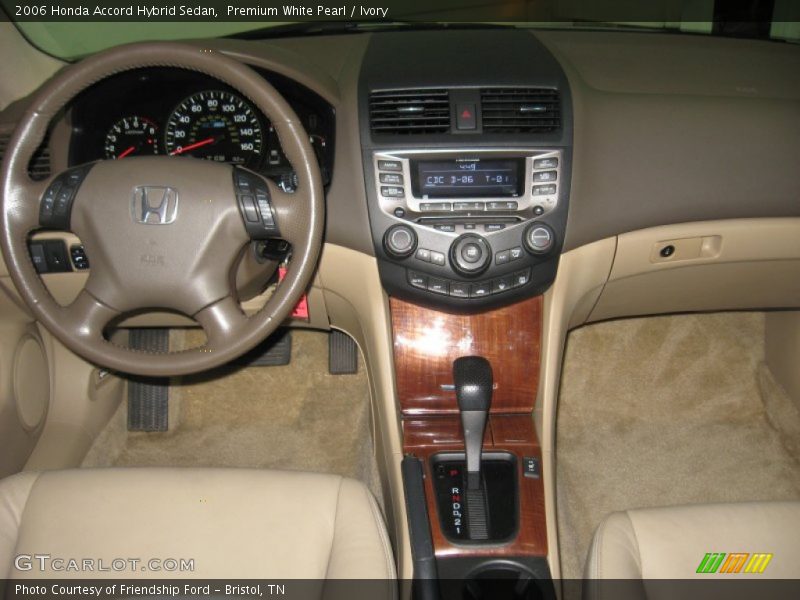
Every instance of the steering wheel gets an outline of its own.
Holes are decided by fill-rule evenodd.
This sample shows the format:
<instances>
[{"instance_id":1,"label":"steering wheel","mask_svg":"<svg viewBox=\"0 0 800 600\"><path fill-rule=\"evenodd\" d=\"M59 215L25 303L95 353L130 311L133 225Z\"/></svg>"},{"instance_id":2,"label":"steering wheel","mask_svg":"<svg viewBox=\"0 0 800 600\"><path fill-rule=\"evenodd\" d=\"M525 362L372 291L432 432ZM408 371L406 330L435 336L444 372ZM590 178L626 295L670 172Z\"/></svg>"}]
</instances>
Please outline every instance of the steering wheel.
<instances>
[{"instance_id":1,"label":"steering wheel","mask_svg":"<svg viewBox=\"0 0 800 600\"><path fill-rule=\"evenodd\" d=\"M178 43L139 43L114 48L64 69L36 95L19 123L8 146L2 170L2 197L0 201L0 242L12 281L35 317L66 346L94 364L118 371L147 376L176 376L214 368L244 354L270 335L289 315L312 279L322 244L324 213L322 181L316 157L298 116L274 88L252 69L215 51ZM44 138L50 121L70 100L97 81L121 72L144 67L168 67L190 70L209 75L239 91L267 116L276 131L283 151L297 174L296 193L288 194L258 174L225 164L185 157L134 157L119 161L102 161L70 169L41 181L32 181L27 173L31 157ZM92 266L84 289L68 307L58 304L47 290L34 267L26 244L30 233L42 227L74 232L82 241ZM203 346L179 352L146 352L119 346L106 339L103 331L127 312L164 308L192 317L204 329L207 342ZM233 269L245 246L253 240L279 238L292 244L292 256L286 276L258 314L246 317L235 296Z\"/></svg>"}]
</instances>

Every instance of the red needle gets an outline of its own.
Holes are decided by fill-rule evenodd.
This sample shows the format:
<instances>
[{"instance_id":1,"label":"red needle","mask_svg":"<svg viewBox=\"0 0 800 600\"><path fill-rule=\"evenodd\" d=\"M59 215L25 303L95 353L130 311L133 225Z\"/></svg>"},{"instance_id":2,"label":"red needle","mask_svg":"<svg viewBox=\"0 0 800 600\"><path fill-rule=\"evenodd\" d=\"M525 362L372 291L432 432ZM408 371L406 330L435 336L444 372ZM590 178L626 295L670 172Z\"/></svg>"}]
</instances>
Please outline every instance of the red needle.
<instances>
[{"instance_id":1,"label":"red needle","mask_svg":"<svg viewBox=\"0 0 800 600\"><path fill-rule=\"evenodd\" d=\"M117 158L117 159L121 159L127 156L132 153L135 149L135 146L131 146L121 153Z\"/></svg>"},{"instance_id":2,"label":"red needle","mask_svg":"<svg viewBox=\"0 0 800 600\"><path fill-rule=\"evenodd\" d=\"M187 151L195 149L215 142L217 138L211 137L205 139L187 146L181 147L170 153L170 155L176 155L181 154Z\"/></svg>"}]
</instances>

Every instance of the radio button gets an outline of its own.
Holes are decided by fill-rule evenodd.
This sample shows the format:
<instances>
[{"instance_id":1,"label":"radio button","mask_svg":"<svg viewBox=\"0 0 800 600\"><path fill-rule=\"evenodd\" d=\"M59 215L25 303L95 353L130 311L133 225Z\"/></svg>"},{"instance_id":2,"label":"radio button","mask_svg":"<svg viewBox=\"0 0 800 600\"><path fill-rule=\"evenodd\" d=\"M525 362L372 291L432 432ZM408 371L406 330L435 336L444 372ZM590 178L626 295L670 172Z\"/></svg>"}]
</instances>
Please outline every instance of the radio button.
<instances>
[{"instance_id":1,"label":"radio button","mask_svg":"<svg viewBox=\"0 0 800 600\"><path fill-rule=\"evenodd\" d=\"M491 211L495 211L518 210L518 202L514 201L492 201L487 203L487 210Z\"/></svg>"},{"instance_id":2,"label":"radio button","mask_svg":"<svg viewBox=\"0 0 800 600\"><path fill-rule=\"evenodd\" d=\"M476 201L471 202L457 202L453 204L453 209L456 211L485 211L485 203Z\"/></svg>"},{"instance_id":3,"label":"radio button","mask_svg":"<svg viewBox=\"0 0 800 600\"><path fill-rule=\"evenodd\" d=\"M548 171L537 172L533 174L533 182L552 182L556 181L557 177L557 171L552 170Z\"/></svg>"},{"instance_id":4,"label":"radio button","mask_svg":"<svg viewBox=\"0 0 800 600\"><path fill-rule=\"evenodd\" d=\"M484 231L489 232L493 232L500 231L504 229L505 229L506 225L502 223L492 223L490 224L485 224L484 227Z\"/></svg>"},{"instance_id":5,"label":"radio button","mask_svg":"<svg viewBox=\"0 0 800 600\"><path fill-rule=\"evenodd\" d=\"M434 228L439 231L446 232L455 232L455 225L450 223L440 223L434 225Z\"/></svg>"},{"instance_id":6,"label":"radio button","mask_svg":"<svg viewBox=\"0 0 800 600\"><path fill-rule=\"evenodd\" d=\"M465 230L472 230L476 229L476 224L474 223L465 223L464 222L463 227Z\"/></svg>"},{"instance_id":7,"label":"radio button","mask_svg":"<svg viewBox=\"0 0 800 600\"><path fill-rule=\"evenodd\" d=\"M541 205L537 205L533 207L533 211L534 215L539 216L540 216L544 213L544 209Z\"/></svg>"},{"instance_id":8,"label":"radio button","mask_svg":"<svg viewBox=\"0 0 800 600\"><path fill-rule=\"evenodd\" d=\"M385 171L402 171L402 164L400 161L392 160L378 160L378 169Z\"/></svg>"},{"instance_id":9,"label":"radio button","mask_svg":"<svg viewBox=\"0 0 800 600\"><path fill-rule=\"evenodd\" d=\"M420 212L434 212L451 211L451 204L447 202L424 202L420 204Z\"/></svg>"},{"instance_id":10,"label":"radio button","mask_svg":"<svg viewBox=\"0 0 800 600\"><path fill-rule=\"evenodd\" d=\"M553 157L550 158L535 159L533 165L534 169L553 169L558 167L558 158Z\"/></svg>"},{"instance_id":11,"label":"radio button","mask_svg":"<svg viewBox=\"0 0 800 600\"><path fill-rule=\"evenodd\" d=\"M380 173L379 178L380 183L384 184L401 185L403 184L403 176L398 173Z\"/></svg>"},{"instance_id":12,"label":"radio button","mask_svg":"<svg viewBox=\"0 0 800 600\"><path fill-rule=\"evenodd\" d=\"M534 196L549 195L556 193L556 185L534 185L532 191Z\"/></svg>"},{"instance_id":13,"label":"radio button","mask_svg":"<svg viewBox=\"0 0 800 600\"><path fill-rule=\"evenodd\" d=\"M470 284L466 283L456 282L451 282L449 289L449 295L454 297L463 298L468 298L470 290Z\"/></svg>"},{"instance_id":14,"label":"radio button","mask_svg":"<svg viewBox=\"0 0 800 600\"><path fill-rule=\"evenodd\" d=\"M381 186L381 195L385 197L398 198L404 198L404 190L402 187L394 186Z\"/></svg>"}]
</instances>

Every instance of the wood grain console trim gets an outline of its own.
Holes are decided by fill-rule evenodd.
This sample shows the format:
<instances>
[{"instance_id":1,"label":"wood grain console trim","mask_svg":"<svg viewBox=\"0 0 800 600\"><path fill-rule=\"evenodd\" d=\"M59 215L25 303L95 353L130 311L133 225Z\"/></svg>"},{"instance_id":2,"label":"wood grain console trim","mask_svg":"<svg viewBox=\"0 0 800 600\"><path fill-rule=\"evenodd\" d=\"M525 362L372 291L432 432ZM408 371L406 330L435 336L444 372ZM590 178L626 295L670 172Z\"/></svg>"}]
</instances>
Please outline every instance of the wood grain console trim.
<instances>
[{"instance_id":1,"label":"wood grain console trim","mask_svg":"<svg viewBox=\"0 0 800 600\"><path fill-rule=\"evenodd\" d=\"M542 300L540 296L510 306L473 315L449 314L425 308L394 298L390 298L397 391L403 416L416 416L458 413L454 391L441 388L452 384L452 365L455 358L470 355L484 356L492 363L495 385L491 414L528 413L533 411L538 385L541 344Z\"/></svg>"},{"instance_id":2,"label":"wood grain console trim","mask_svg":"<svg viewBox=\"0 0 800 600\"><path fill-rule=\"evenodd\" d=\"M463 452L464 447L459 418L450 416L405 419L403 423L404 431L404 453L414 455L424 462L425 483L424 483L432 536L437 557L472 556L500 557L547 556L547 540L543 480L523 476L523 457L537 457L541 466L541 453L530 414L507 416L491 415L484 444L484 451L507 451L517 456L517 464L520 499L520 515L519 532L516 538L507 544L492 546L457 545L447 540L442 531L432 483L433 477L430 466L430 457L440 452Z\"/></svg>"}]
</instances>

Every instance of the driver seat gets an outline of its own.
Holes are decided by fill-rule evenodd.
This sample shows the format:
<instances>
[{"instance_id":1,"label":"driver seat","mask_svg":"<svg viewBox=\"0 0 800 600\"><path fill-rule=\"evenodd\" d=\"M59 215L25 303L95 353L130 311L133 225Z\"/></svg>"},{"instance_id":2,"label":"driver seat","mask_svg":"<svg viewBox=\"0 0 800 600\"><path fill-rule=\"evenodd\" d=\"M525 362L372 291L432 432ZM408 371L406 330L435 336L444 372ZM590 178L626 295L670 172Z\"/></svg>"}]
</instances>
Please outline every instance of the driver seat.
<instances>
[{"instance_id":1,"label":"driver seat","mask_svg":"<svg viewBox=\"0 0 800 600\"><path fill-rule=\"evenodd\" d=\"M131 468L127 469L85 469L20 473L0 481L0 578L114 578L385 579L388 598L395 574L392 552L377 501L361 482L335 475L269 470L205 468ZM135 568L98 572L100 559L105 567L112 567L114 560L140 559ZM193 560L193 569L180 570L180 559ZM77 560L78 570L70 570L69 558ZM93 571L81 562L92 559ZM46 560L35 557L49 554Z\"/></svg>"}]
</instances>

